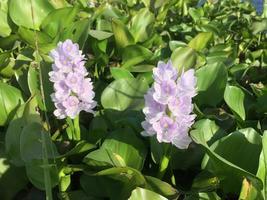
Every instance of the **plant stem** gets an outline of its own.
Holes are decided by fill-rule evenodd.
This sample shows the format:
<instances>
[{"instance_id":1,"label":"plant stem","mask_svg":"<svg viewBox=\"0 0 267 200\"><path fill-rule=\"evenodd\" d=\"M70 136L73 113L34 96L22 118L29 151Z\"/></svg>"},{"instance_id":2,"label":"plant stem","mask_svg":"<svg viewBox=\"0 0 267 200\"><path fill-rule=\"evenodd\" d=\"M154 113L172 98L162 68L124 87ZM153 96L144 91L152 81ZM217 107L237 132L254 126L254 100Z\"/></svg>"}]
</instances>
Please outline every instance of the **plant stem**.
<instances>
[{"instance_id":1,"label":"plant stem","mask_svg":"<svg viewBox=\"0 0 267 200\"><path fill-rule=\"evenodd\" d=\"M52 189L51 179L50 175L50 171L48 167L49 165L48 154L48 150L46 145L45 138L44 134L48 134L43 131L41 132L42 138L42 157L44 168L44 179L46 196L46 200L53 200ZM40 89L42 100L44 108L44 116L46 123L47 127L47 131L50 132L50 128L49 121L47 114L47 109L45 99L43 83L41 67L40 63L41 61L39 51L38 43L38 39L36 31L34 29L35 37L35 52L36 50L35 60L37 64L39 73ZM30 1L31 7L31 13L33 26L35 26L35 24L33 8L32 0Z\"/></svg>"},{"instance_id":2,"label":"plant stem","mask_svg":"<svg viewBox=\"0 0 267 200\"><path fill-rule=\"evenodd\" d=\"M81 140L80 128L79 121L79 115L73 120L74 128L73 139L77 141Z\"/></svg>"}]
</instances>

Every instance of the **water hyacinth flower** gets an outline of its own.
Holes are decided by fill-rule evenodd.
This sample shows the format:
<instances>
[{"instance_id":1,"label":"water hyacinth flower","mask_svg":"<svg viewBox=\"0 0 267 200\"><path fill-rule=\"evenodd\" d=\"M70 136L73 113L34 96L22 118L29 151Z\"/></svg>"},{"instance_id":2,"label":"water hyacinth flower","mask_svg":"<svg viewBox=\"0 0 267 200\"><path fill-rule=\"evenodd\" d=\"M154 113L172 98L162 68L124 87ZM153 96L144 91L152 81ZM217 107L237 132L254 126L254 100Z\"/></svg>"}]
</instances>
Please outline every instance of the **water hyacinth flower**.
<instances>
[{"instance_id":1,"label":"water hyacinth flower","mask_svg":"<svg viewBox=\"0 0 267 200\"><path fill-rule=\"evenodd\" d=\"M95 95L93 91L93 86L90 78L85 77L88 74L85 65L84 56L80 50L78 44L74 43L69 39L63 42L59 42L56 49L52 50L50 54L54 62L52 65L52 70L49 74L50 78L49 80L54 83L54 90L55 92L51 94L52 101L54 102L56 109L53 114L58 118L61 119L68 117L74 119L82 110L93 113L93 109L96 105L96 103L93 99Z\"/></svg>"},{"instance_id":2,"label":"water hyacinth flower","mask_svg":"<svg viewBox=\"0 0 267 200\"><path fill-rule=\"evenodd\" d=\"M153 69L153 73L154 83L145 96L145 106L143 110L145 116L145 120L142 124L144 131L140 133L144 136L151 136L156 135L158 141L161 142L171 143L181 149L186 149L190 143L191 139L188 134L188 130L193 124L195 117L192 113L193 109L192 99L196 94L196 79L193 68L183 73L178 78L178 72L172 65L171 60L166 64L160 61L157 67Z\"/></svg>"}]
</instances>

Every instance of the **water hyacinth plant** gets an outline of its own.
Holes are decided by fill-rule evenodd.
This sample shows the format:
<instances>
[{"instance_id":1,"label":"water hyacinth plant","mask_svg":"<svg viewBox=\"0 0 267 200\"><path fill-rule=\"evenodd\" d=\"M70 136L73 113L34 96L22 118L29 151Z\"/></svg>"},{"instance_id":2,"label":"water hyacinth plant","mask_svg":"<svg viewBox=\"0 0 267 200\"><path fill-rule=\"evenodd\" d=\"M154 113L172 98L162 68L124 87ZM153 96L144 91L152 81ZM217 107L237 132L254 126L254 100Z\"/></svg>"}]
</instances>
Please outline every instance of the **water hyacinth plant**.
<instances>
[{"instance_id":1,"label":"water hyacinth plant","mask_svg":"<svg viewBox=\"0 0 267 200\"><path fill-rule=\"evenodd\" d=\"M150 88L145 96L145 107L143 111L146 117L145 118L146 121L142 122L142 126L146 130L140 133L144 136L151 136L156 135L158 141L161 142L171 143L181 149L186 149L192 140L190 138L188 134L189 129L193 123L195 116L192 112L193 108L192 99L196 94L196 79L193 69L183 72L178 78L178 71L175 69L170 61L166 64L160 61L157 67L153 69L153 77L155 82L151 88Z\"/></svg>"},{"instance_id":2,"label":"water hyacinth plant","mask_svg":"<svg viewBox=\"0 0 267 200\"><path fill-rule=\"evenodd\" d=\"M43 200L88 200L167 200L263 200L267 199L267 60L267 12L266 1L260 0L167 0L23 0L0 0L0 200L22 200L26 199Z\"/></svg>"}]
</instances>

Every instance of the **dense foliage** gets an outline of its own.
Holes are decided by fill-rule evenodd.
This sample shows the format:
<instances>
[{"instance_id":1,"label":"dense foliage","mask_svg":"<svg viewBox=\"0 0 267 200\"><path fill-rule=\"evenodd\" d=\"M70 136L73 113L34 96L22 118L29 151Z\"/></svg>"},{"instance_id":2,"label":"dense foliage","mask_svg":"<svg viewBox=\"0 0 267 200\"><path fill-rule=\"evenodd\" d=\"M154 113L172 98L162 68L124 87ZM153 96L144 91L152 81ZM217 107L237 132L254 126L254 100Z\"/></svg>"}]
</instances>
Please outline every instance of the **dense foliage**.
<instances>
[{"instance_id":1,"label":"dense foliage","mask_svg":"<svg viewBox=\"0 0 267 200\"><path fill-rule=\"evenodd\" d=\"M213 0L206 1L188 0L91 0L0 0L0 172L0 200L19 199L68 199L74 200L89 199L129 199L133 200L180 199L192 200L197 199L238 199L256 200L267 199L267 57L267 6L266 1ZM186 150L179 149L171 144L159 143L155 137L144 137L140 134L143 130L141 124L144 120L144 96L153 83L152 71L159 61L167 62L170 58L178 71L194 69L197 80L197 95L193 98L195 121L188 133L193 141ZM94 99L97 103L93 114L82 111L78 118L57 119L53 114L55 107L50 96L54 91L48 74L52 69L53 60L48 54L58 43L67 39L77 42L86 59L85 66L93 83Z\"/></svg>"}]
</instances>

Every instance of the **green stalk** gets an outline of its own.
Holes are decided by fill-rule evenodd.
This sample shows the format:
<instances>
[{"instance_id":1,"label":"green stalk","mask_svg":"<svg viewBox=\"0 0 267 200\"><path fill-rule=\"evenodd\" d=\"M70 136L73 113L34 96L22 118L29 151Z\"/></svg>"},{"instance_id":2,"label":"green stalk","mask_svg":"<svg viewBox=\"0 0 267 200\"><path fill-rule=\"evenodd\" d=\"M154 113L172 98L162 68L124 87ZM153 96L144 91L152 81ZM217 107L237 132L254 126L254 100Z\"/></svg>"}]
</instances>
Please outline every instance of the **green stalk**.
<instances>
[{"instance_id":1,"label":"green stalk","mask_svg":"<svg viewBox=\"0 0 267 200\"><path fill-rule=\"evenodd\" d=\"M82 140L81 139L80 127L79 122L79 115L73 120L74 128L73 139L76 141Z\"/></svg>"},{"instance_id":2,"label":"green stalk","mask_svg":"<svg viewBox=\"0 0 267 200\"><path fill-rule=\"evenodd\" d=\"M44 133L45 135L44 129L41 133L42 137L42 157L44 168L44 174L46 198L46 200L53 200L52 189L51 179L50 174L49 164L48 155L48 150L46 145ZM45 99L43 83L41 66L40 64L41 60L39 52L38 41L38 37L36 32L34 29L35 37L35 53L36 51L35 60L38 68L39 74L40 90L43 104L44 108L44 112L43 112L47 127L47 130L50 131L50 129L49 120L46 111L47 113L47 109ZM33 27L35 24L33 8L32 0L30 1L31 5L31 12Z\"/></svg>"}]
</instances>

